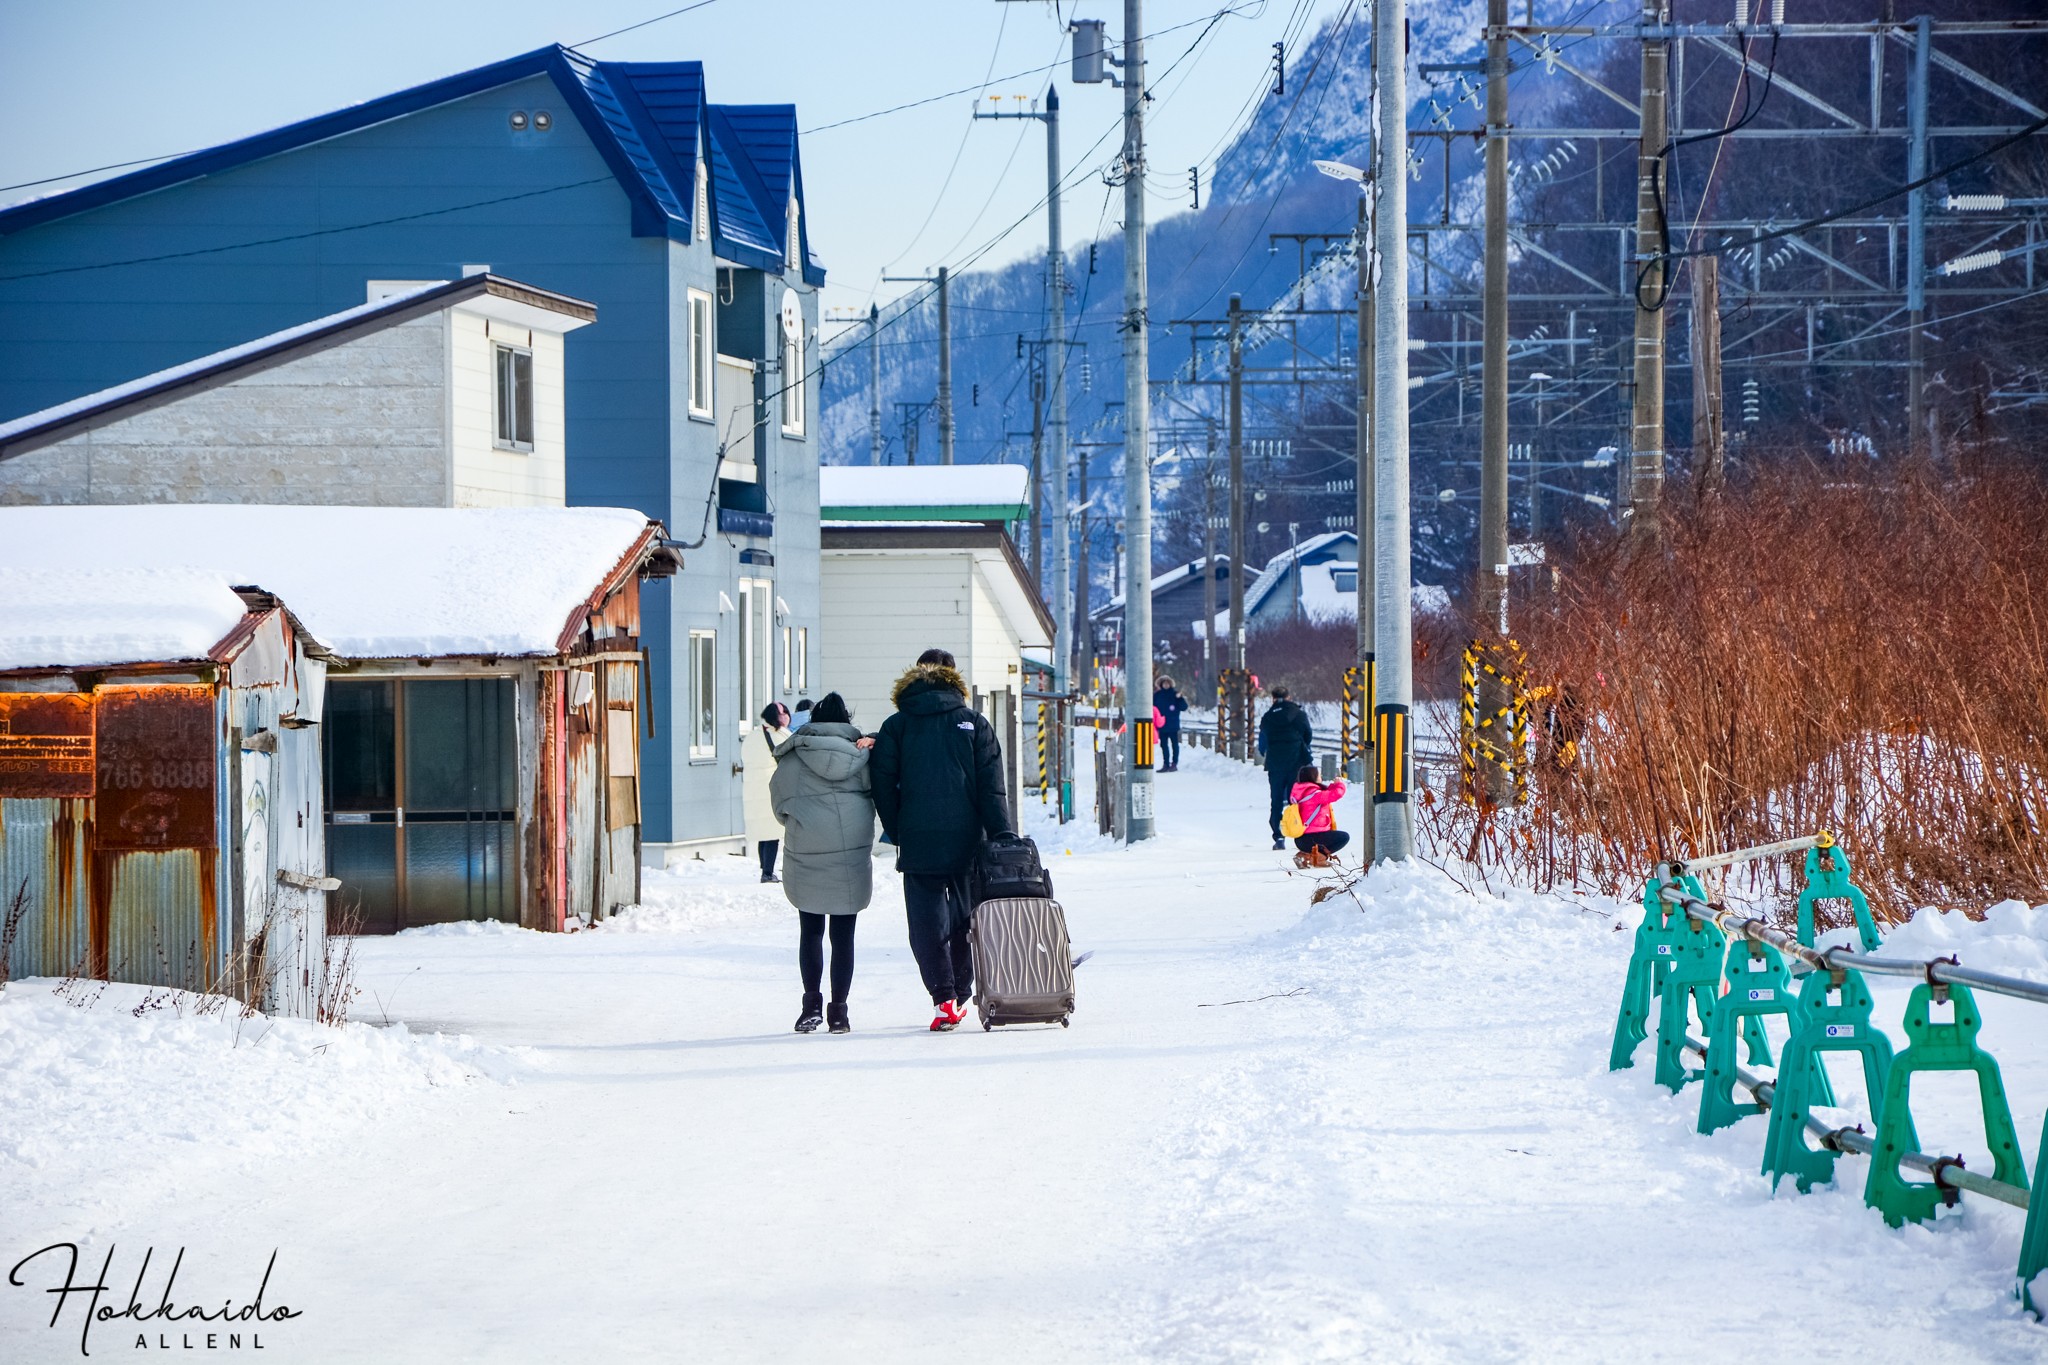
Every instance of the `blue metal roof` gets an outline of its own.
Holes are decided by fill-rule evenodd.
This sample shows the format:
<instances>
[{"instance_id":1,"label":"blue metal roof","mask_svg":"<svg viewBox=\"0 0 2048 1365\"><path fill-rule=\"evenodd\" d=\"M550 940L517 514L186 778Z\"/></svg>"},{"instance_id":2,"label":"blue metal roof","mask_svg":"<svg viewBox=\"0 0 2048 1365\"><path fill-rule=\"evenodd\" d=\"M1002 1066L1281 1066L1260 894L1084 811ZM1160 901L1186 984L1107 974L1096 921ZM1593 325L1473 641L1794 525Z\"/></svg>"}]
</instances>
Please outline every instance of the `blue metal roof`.
<instances>
[{"instance_id":1,"label":"blue metal roof","mask_svg":"<svg viewBox=\"0 0 2048 1365\"><path fill-rule=\"evenodd\" d=\"M712 106L707 110L706 125L711 156L712 186L719 208L713 219L718 255L747 266L779 273L784 267L783 240L775 229L781 215L770 216L763 211L767 192L757 171L746 159L742 144L729 125L720 106Z\"/></svg>"},{"instance_id":2,"label":"blue metal roof","mask_svg":"<svg viewBox=\"0 0 2048 1365\"><path fill-rule=\"evenodd\" d=\"M801 207L804 202L799 155L797 116L795 105L720 105L711 106L711 116L729 132L741 157L753 168L761 190L760 211L767 227L774 233L779 253L787 239L787 207L793 190ZM823 270L810 251L807 214L799 213L799 233L805 262L804 276L812 284L823 284Z\"/></svg>"},{"instance_id":3,"label":"blue metal roof","mask_svg":"<svg viewBox=\"0 0 2048 1365\"><path fill-rule=\"evenodd\" d=\"M6 235L319 142L539 74L550 77L633 203L633 234L687 241L692 237L699 131L710 132L702 63L599 63L558 44L110 179L0 210L0 235ZM794 109L779 105L787 131L763 130L752 106L741 110L743 127L727 122L728 137L711 136L714 250L737 263L774 271L782 268L781 226L795 155ZM823 271L809 255L807 241L805 278L822 285ZM765 172L750 164L757 151L771 160Z\"/></svg>"}]
</instances>

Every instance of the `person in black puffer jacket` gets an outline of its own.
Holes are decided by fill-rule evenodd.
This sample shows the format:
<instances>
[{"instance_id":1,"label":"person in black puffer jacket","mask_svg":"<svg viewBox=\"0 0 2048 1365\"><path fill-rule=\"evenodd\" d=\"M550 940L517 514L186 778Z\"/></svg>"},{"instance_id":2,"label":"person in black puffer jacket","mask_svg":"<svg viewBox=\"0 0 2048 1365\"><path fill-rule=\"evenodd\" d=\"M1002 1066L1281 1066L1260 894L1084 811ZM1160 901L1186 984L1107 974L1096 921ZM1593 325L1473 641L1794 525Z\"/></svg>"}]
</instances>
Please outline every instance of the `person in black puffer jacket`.
<instances>
[{"instance_id":1,"label":"person in black puffer jacket","mask_svg":"<svg viewBox=\"0 0 2048 1365\"><path fill-rule=\"evenodd\" d=\"M1313 762L1313 731L1305 710L1290 699L1288 687L1276 685L1269 690L1274 701L1262 718L1258 729L1257 748L1264 759L1271 795L1269 823L1275 851L1282 849L1281 818L1299 769Z\"/></svg>"},{"instance_id":2,"label":"person in black puffer jacket","mask_svg":"<svg viewBox=\"0 0 2048 1365\"><path fill-rule=\"evenodd\" d=\"M935 1007L934 1032L957 1027L973 988L973 966L966 935L973 911L967 877L984 838L1011 833L999 740L988 721L968 706L968 688L950 652L928 649L896 683L891 696L898 710L882 723L869 764L873 799L886 836L898 849L897 869L903 876L911 948Z\"/></svg>"}]
</instances>

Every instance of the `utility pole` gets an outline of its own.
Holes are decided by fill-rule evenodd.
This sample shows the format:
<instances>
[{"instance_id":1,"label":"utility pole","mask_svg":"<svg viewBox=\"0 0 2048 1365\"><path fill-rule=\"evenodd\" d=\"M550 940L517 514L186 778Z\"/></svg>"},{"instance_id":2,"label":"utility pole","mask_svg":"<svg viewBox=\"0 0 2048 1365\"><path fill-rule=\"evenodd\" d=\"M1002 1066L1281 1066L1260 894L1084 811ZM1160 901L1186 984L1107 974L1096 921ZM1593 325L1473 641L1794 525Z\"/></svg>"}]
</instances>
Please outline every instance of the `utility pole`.
<instances>
[{"instance_id":1,"label":"utility pole","mask_svg":"<svg viewBox=\"0 0 2048 1365\"><path fill-rule=\"evenodd\" d=\"M1032 539L1030 550L1031 573L1034 590L1042 593L1044 589L1044 548L1047 536L1043 474L1044 415L1045 380L1042 371L1035 363L1030 378L1032 406L1030 488Z\"/></svg>"},{"instance_id":2,"label":"utility pole","mask_svg":"<svg viewBox=\"0 0 2048 1365\"><path fill-rule=\"evenodd\" d=\"M1408 447L1408 300L1406 179L1405 0L1378 0L1374 13L1373 55L1377 110L1375 244L1380 266L1375 312L1375 602L1375 647L1380 673L1374 716L1375 760L1375 861L1405 861L1413 852L1412 814L1409 801L1412 696L1412 608Z\"/></svg>"},{"instance_id":3,"label":"utility pole","mask_svg":"<svg viewBox=\"0 0 2048 1365\"><path fill-rule=\"evenodd\" d=\"M1231 560L1229 591L1229 658L1235 687L1246 686L1244 575L1246 564L1242 399L1243 351L1241 296L1232 294L1228 308L1229 420L1229 552ZM1231 727L1231 756L1242 760L1248 756L1248 737L1241 726ZM1233 715L1239 714L1239 701L1233 696L1224 703ZM1248 702L1244 719L1248 722Z\"/></svg>"},{"instance_id":4,"label":"utility pole","mask_svg":"<svg viewBox=\"0 0 2048 1365\"><path fill-rule=\"evenodd\" d=\"M1907 450L1914 453L1924 448L1927 438L1925 404L1925 197L1925 187L1911 191L1908 198L1907 305L1909 313L1908 428ZM1908 101L1910 131L1908 181L1917 181L1928 172L1928 89L1931 40L1929 17L1923 13L1915 20L1914 55Z\"/></svg>"},{"instance_id":5,"label":"utility pole","mask_svg":"<svg viewBox=\"0 0 2048 1365\"><path fill-rule=\"evenodd\" d=\"M941 463L948 466L954 464L955 448L954 412L952 398L949 291L949 268L942 265L937 270L939 334L939 366L937 395L939 432L941 444Z\"/></svg>"},{"instance_id":6,"label":"utility pole","mask_svg":"<svg viewBox=\"0 0 2048 1365\"><path fill-rule=\"evenodd\" d=\"M1216 585L1216 473L1215 469L1216 439L1215 425L1212 419L1208 426L1203 478L1204 492L1204 555L1202 659L1202 676L1198 686L1206 693L1213 693L1217 680L1217 661L1219 653L1214 646L1215 623L1217 614Z\"/></svg>"},{"instance_id":7,"label":"utility pole","mask_svg":"<svg viewBox=\"0 0 2048 1365\"><path fill-rule=\"evenodd\" d=\"M1722 486L1725 460L1724 405L1721 365L1721 331L1718 310L1718 259L1711 255L1692 258L1691 350L1693 385L1693 435L1694 457L1701 496L1710 497Z\"/></svg>"},{"instance_id":8,"label":"utility pole","mask_svg":"<svg viewBox=\"0 0 2048 1365\"><path fill-rule=\"evenodd\" d=\"M1661 496L1664 476L1665 318L1661 307L1668 283L1669 264L1657 258L1664 245L1657 234L1660 220L1657 187L1660 182L1662 154L1667 143L1668 39L1642 40L1639 150L1633 419L1630 461L1630 537L1639 544L1655 543L1660 537ZM1668 0L1642 0L1641 23L1647 27L1669 23ZM1660 305L1646 308L1645 299Z\"/></svg>"},{"instance_id":9,"label":"utility pole","mask_svg":"<svg viewBox=\"0 0 2048 1365\"><path fill-rule=\"evenodd\" d=\"M948 465L954 464L954 425L952 401L949 288L949 268L940 265L934 275L901 277L884 275L883 280L889 282L935 283L938 307L939 348L937 393L934 402L937 411L942 463Z\"/></svg>"},{"instance_id":10,"label":"utility pole","mask_svg":"<svg viewBox=\"0 0 2048 1365\"><path fill-rule=\"evenodd\" d=\"M1485 193L1479 549L1477 596L1479 620L1503 642L1509 634L1508 518L1509 510L1507 192L1508 171L1507 0L1489 0L1486 45L1486 94ZM1496 763L1482 764L1481 800L1497 807L1508 797L1507 772ZM1496 676L1482 674L1477 708L1481 716L1497 716L1507 701L1506 690Z\"/></svg>"},{"instance_id":11,"label":"utility pole","mask_svg":"<svg viewBox=\"0 0 2048 1365\"><path fill-rule=\"evenodd\" d=\"M1372 274L1372 222L1369 193L1361 186L1357 225L1358 312L1358 343L1356 389L1356 532L1359 546L1356 585L1357 658L1362 671L1361 715L1364 720L1360 776L1346 775L1363 788L1362 775L1372 771L1371 720L1376 699L1376 603L1374 561L1370 545L1375 519L1374 421L1375 307ZM1372 863L1376 845L1374 820L1368 817L1362 825L1360 857L1364 864Z\"/></svg>"},{"instance_id":12,"label":"utility pole","mask_svg":"<svg viewBox=\"0 0 2048 1365\"><path fill-rule=\"evenodd\" d=\"M1020 112L975 113L976 119L1033 118L1044 123L1047 142L1047 312L1045 372L1047 376L1046 461L1054 475L1048 524L1053 541L1053 578L1050 596L1056 619L1053 691L1063 696L1071 689L1070 666L1074 651L1075 620L1071 612L1071 590L1066 376L1067 354L1064 308L1064 255L1062 231L1062 178L1059 132L1059 99L1056 86L1049 86L1042 109ZM1058 818L1063 822L1072 818L1073 733L1070 725L1060 734L1062 785ZM1038 508L1038 474L1034 474L1034 509ZM1034 572L1040 566L1034 549Z\"/></svg>"},{"instance_id":13,"label":"utility pole","mask_svg":"<svg viewBox=\"0 0 2048 1365\"><path fill-rule=\"evenodd\" d=\"M1127 841L1132 844L1153 837L1152 638L1150 583L1151 519L1147 289L1144 123L1145 85L1141 0L1124 0L1123 78L1125 143L1123 147L1125 280L1123 347L1126 394L1124 416L1126 566L1125 658L1129 793Z\"/></svg>"},{"instance_id":14,"label":"utility pole","mask_svg":"<svg viewBox=\"0 0 2048 1365\"><path fill-rule=\"evenodd\" d=\"M879 347L879 305L871 302L868 321L870 330L871 374L870 432L871 444L871 465L880 466L884 463L884 443L882 423L881 358Z\"/></svg>"}]
</instances>

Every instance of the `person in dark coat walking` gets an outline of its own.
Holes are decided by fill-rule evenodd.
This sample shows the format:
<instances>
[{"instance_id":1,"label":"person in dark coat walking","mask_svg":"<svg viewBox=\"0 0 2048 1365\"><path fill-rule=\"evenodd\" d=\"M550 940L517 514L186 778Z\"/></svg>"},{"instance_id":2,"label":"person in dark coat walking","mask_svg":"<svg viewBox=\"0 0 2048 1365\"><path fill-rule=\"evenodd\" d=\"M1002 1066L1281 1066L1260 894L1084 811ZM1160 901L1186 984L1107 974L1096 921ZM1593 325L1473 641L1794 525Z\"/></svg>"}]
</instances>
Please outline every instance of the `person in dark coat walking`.
<instances>
[{"instance_id":1,"label":"person in dark coat walking","mask_svg":"<svg viewBox=\"0 0 2048 1365\"><path fill-rule=\"evenodd\" d=\"M1281 818L1299 769L1312 763L1313 731L1305 710L1291 700L1286 686L1275 684L1269 692L1274 701L1260 721L1257 743L1269 781L1271 801L1269 823L1275 850L1283 850L1285 843L1280 831Z\"/></svg>"},{"instance_id":2,"label":"person in dark coat walking","mask_svg":"<svg viewBox=\"0 0 2048 1365\"><path fill-rule=\"evenodd\" d=\"M1000 745L992 725L968 705L969 690L950 652L928 649L894 686L892 698L898 710L880 726L870 763L871 794L886 837L898 848L897 869L902 874L911 948L935 1007L932 1031L948 1031L960 1023L973 988L973 966L967 936L973 908L967 877L984 838L1011 833Z\"/></svg>"},{"instance_id":3,"label":"person in dark coat walking","mask_svg":"<svg viewBox=\"0 0 2048 1365\"><path fill-rule=\"evenodd\" d=\"M1188 702L1177 690L1173 677L1159 675L1153 699L1154 708L1161 718L1158 734L1162 771L1172 772L1177 770L1181 751L1181 714L1189 708Z\"/></svg>"}]
</instances>

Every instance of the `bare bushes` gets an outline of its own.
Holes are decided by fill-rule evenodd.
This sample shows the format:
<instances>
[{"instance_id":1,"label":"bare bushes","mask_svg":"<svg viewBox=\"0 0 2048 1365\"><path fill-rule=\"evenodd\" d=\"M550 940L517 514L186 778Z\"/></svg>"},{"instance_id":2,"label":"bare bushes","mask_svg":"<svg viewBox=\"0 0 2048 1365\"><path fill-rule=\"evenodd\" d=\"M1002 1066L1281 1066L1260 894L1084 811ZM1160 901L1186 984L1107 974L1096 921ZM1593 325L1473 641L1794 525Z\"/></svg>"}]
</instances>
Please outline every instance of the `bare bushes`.
<instances>
[{"instance_id":1,"label":"bare bushes","mask_svg":"<svg viewBox=\"0 0 2048 1365\"><path fill-rule=\"evenodd\" d=\"M1857 879L1893 917L1930 902L1975 906L2007 896L2048 900L2048 482L2036 468L1987 462L1960 476L1924 467L1778 468L1702 507L1677 488L1667 510L1663 551L1630 555L1608 540L1567 551L1562 591L1536 598L1517 622L1540 688L1530 807L1513 821L1439 801L1428 810L1449 846L1495 859L1541 885L1582 878L1614 891L1640 879L1660 853L1702 852L1830 828L1850 851Z\"/></svg>"}]
</instances>

